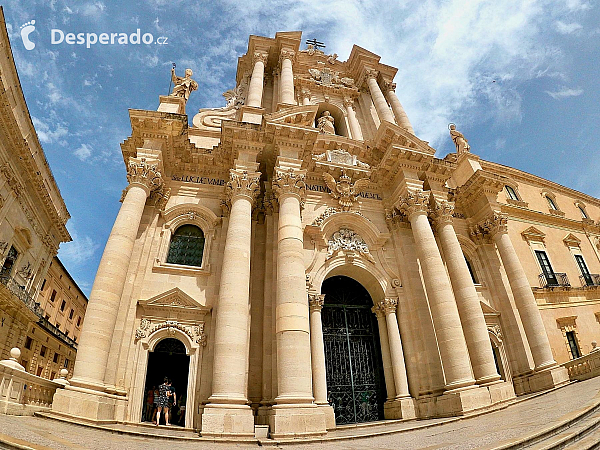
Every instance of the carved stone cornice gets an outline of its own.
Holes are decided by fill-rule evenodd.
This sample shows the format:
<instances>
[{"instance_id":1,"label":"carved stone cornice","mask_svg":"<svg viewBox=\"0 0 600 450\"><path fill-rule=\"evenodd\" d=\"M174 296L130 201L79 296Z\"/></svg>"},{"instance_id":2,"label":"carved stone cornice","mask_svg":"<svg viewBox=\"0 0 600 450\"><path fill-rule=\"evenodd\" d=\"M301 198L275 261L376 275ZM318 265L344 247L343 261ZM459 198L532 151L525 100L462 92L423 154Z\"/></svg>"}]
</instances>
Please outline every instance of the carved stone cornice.
<instances>
[{"instance_id":1,"label":"carved stone cornice","mask_svg":"<svg viewBox=\"0 0 600 450\"><path fill-rule=\"evenodd\" d=\"M435 226L440 227L446 224L453 224L453 217L455 206L453 202L435 199L433 207L430 212L430 215L433 220Z\"/></svg>"},{"instance_id":2,"label":"carved stone cornice","mask_svg":"<svg viewBox=\"0 0 600 450\"><path fill-rule=\"evenodd\" d=\"M482 170L478 170L461 186L456 189L455 198L456 204L461 210L465 210L477 200L481 195L485 195L495 202L498 194L504 187L507 182L506 177L486 172Z\"/></svg>"},{"instance_id":3,"label":"carved stone cornice","mask_svg":"<svg viewBox=\"0 0 600 450\"><path fill-rule=\"evenodd\" d=\"M380 303L380 305L382 309L386 315L388 314L395 313L397 308L398 303L398 299L396 298L384 298Z\"/></svg>"},{"instance_id":4,"label":"carved stone cornice","mask_svg":"<svg viewBox=\"0 0 600 450\"><path fill-rule=\"evenodd\" d=\"M249 173L248 171L232 169L230 171L230 179L226 185L226 200L229 205L235 197L244 196L246 197L254 204L260 192L260 172L255 172Z\"/></svg>"},{"instance_id":5,"label":"carved stone cornice","mask_svg":"<svg viewBox=\"0 0 600 450\"><path fill-rule=\"evenodd\" d=\"M426 214L429 209L429 201L430 193L419 190L414 190L407 193L400 198L397 208L410 219L415 214L421 213Z\"/></svg>"},{"instance_id":6,"label":"carved stone cornice","mask_svg":"<svg viewBox=\"0 0 600 450\"><path fill-rule=\"evenodd\" d=\"M311 312L314 311L321 311L322 308L324 304L324 300L325 296L324 294L319 294L309 293L308 295L309 307Z\"/></svg>"},{"instance_id":7,"label":"carved stone cornice","mask_svg":"<svg viewBox=\"0 0 600 450\"><path fill-rule=\"evenodd\" d=\"M296 195L303 203L306 193L305 179L306 175L305 171L295 170L291 168L287 170L276 167L272 187L278 200L283 195Z\"/></svg>"},{"instance_id":8,"label":"carved stone cornice","mask_svg":"<svg viewBox=\"0 0 600 450\"><path fill-rule=\"evenodd\" d=\"M260 52L256 52L253 54L252 63L253 66L259 61L266 65L267 60L268 56L266 53Z\"/></svg>"},{"instance_id":9,"label":"carved stone cornice","mask_svg":"<svg viewBox=\"0 0 600 450\"><path fill-rule=\"evenodd\" d=\"M163 182L161 174L158 168L158 162L150 162L145 159L147 158L136 158L130 157L127 168L127 179L130 184L139 184L144 186L151 192L157 189L159 189Z\"/></svg>"}]
</instances>

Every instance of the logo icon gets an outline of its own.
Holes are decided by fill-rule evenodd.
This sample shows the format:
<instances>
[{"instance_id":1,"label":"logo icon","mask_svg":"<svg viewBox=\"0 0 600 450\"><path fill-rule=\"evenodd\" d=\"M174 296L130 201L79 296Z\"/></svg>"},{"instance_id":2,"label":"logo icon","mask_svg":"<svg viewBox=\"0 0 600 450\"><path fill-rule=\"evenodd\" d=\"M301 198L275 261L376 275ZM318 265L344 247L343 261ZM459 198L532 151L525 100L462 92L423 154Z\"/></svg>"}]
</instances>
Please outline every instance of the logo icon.
<instances>
[{"instance_id":1,"label":"logo icon","mask_svg":"<svg viewBox=\"0 0 600 450\"><path fill-rule=\"evenodd\" d=\"M24 46L27 50L31 50L35 48L35 43L30 40L29 36L35 29L35 20L31 20L31 21L26 23L22 25L20 33L23 41Z\"/></svg>"}]
</instances>

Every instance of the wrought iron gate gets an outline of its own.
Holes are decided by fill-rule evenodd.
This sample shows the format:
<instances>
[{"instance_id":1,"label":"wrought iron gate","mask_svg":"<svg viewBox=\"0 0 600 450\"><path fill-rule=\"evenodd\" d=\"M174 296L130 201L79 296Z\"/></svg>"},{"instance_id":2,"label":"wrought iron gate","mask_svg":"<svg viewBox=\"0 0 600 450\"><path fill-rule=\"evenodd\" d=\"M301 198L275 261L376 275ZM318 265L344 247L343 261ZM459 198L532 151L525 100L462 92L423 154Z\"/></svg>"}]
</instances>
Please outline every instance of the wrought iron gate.
<instances>
[{"instance_id":1,"label":"wrought iron gate","mask_svg":"<svg viewBox=\"0 0 600 450\"><path fill-rule=\"evenodd\" d=\"M379 343L378 330L375 317L370 309L373 304L367 291L355 280L342 276L329 278L323 284L322 292L326 294L322 317L326 362L326 370L329 402L334 408L337 424L365 422L383 419L383 404L385 400L385 388Z\"/></svg>"}]
</instances>

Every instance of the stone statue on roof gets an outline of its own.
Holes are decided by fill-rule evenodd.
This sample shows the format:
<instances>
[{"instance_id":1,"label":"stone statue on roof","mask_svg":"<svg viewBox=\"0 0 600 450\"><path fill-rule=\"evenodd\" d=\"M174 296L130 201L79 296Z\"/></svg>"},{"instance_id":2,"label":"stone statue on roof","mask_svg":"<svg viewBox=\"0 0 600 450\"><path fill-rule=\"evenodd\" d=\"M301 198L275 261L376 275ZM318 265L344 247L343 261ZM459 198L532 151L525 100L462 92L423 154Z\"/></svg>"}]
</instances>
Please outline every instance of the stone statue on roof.
<instances>
[{"instance_id":1,"label":"stone statue on roof","mask_svg":"<svg viewBox=\"0 0 600 450\"><path fill-rule=\"evenodd\" d=\"M189 98L191 92L198 89L198 83L191 78L193 74L192 70L188 68L185 71L185 76L183 77L176 76L175 72L175 68L172 68L172 80L175 86L170 96L185 98L186 103Z\"/></svg>"},{"instance_id":2,"label":"stone statue on roof","mask_svg":"<svg viewBox=\"0 0 600 450\"><path fill-rule=\"evenodd\" d=\"M459 155L466 152L470 152L470 146L462 133L456 130L456 125L452 123L449 125L450 135L452 139L455 144L457 152Z\"/></svg>"}]
</instances>

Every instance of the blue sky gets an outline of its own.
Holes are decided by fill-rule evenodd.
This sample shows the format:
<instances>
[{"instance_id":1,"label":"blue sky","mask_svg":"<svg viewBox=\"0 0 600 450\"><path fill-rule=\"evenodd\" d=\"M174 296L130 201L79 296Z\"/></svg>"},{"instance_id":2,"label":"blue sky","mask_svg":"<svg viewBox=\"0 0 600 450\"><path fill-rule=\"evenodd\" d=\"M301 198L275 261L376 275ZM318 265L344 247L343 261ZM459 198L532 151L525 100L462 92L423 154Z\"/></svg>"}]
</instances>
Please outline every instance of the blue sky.
<instances>
[{"instance_id":1,"label":"blue sky","mask_svg":"<svg viewBox=\"0 0 600 450\"><path fill-rule=\"evenodd\" d=\"M303 30L305 39L315 37L328 45L326 50L346 60L354 43L382 56L381 62L400 68L396 77L397 92L419 137L430 142L441 158L454 149L446 124L454 121L470 142L472 151L487 159L527 171L600 198L598 144L600 137L600 6L587 0L540 1L404 0L189 1L173 0L119 1L6 0L2 3L23 90L42 145L72 217L67 225L75 241L60 246L59 257L86 293L90 290L101 253L120 205L118 201L127 181L119 144L130 135L127 108L156 109L159 95L168 94L170 62L176 62L179 73L190 66L199 85L186 106L190 120L199 108L224 106L223 91L234 87L237 57L245 53L249 34L272 36L278 31ZM79 33L136 32L168 37L167 45L84 45L52 44L50 29ZM20 36L21 25L36 20L30 39L36 44L34 50L26 50Z\"/></svg>"}]
</instances>

